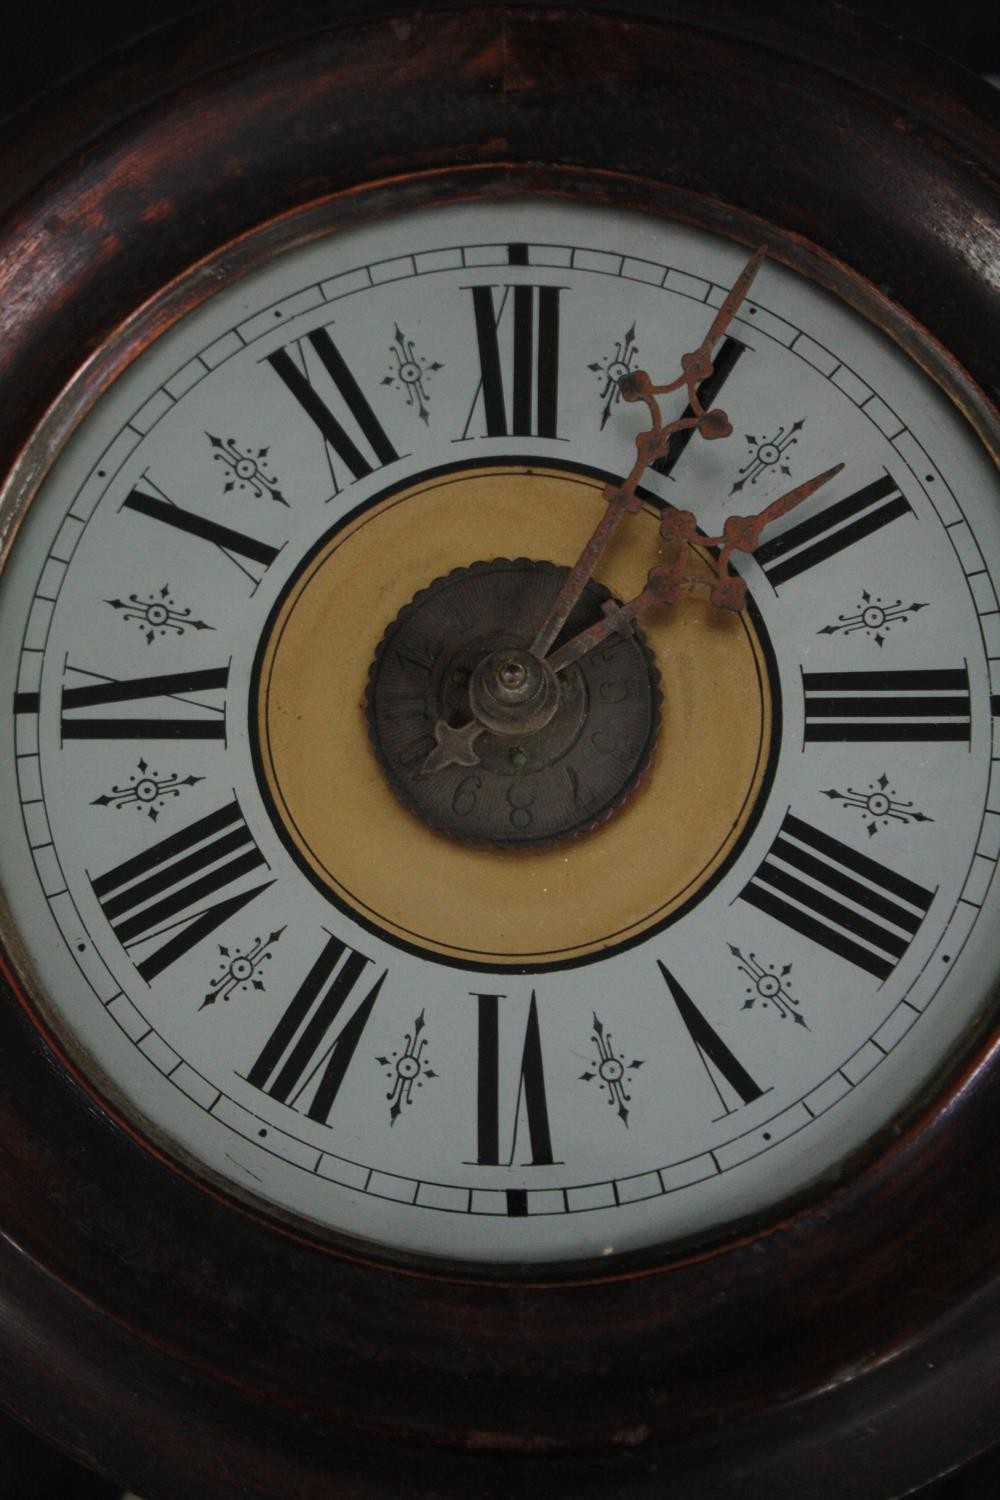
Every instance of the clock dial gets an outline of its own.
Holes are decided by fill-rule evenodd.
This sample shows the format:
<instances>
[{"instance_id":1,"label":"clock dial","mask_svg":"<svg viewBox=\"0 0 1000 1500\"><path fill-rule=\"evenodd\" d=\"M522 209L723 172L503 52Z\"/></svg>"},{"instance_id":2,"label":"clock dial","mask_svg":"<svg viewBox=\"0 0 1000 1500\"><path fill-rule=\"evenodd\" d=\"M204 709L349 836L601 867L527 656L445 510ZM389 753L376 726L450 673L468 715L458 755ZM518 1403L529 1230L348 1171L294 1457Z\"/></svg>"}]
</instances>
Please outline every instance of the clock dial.
<instances>
[{"instance_id":1,"label":"clock dial","mask_svg":"<svg viewBox=\"0 0 1000 1500\"><path fill-rule=\"evenodd\" d=\"M7 741L2 788L19 813L0 856L4 893L38 1002L90 1077L159 1143L232 1192L322 1230L399 1252L507 1264L595 1257L717 1231L809 1187L885 1128L934 1078L987 1000L1000 808L993 782L1000 540L986 459L956 412L897 347L813 285L769 260L711 342L714 357L694 384L677 377L719 319L748 258L741 246L653 217L548 201L501 200L393 214L275 255L171 327L98 400L42 484L6 560L0 619L10 650L0 672ZM658 384L670 444L647 451L635 499L552 641L531 653L555 599L643 447L650 411L625 397L642 369ZM727 518L765 513L751 546L719 554ZM626 619L652 568L684 585ZM560 651L606 619L613 628L591 650ZM825 481L780 515L775 502L819 475Z\"/></svg>"}]
</instances>

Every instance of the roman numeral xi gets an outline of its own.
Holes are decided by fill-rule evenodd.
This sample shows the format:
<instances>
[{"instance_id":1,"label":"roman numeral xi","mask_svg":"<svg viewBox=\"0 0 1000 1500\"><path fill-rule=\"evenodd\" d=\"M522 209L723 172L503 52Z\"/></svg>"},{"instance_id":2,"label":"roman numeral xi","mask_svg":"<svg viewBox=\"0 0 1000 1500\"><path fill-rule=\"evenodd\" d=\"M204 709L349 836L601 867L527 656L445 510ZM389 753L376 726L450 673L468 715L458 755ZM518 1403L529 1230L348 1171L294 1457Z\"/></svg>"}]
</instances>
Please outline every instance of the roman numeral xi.
<instances>
[{"instance_id":1,"label":"roman numeral xi","mask_svg":"<svg viewBox=\"0 0 1000 1500\"><path fill-rule=\"evenodd\" d=\"M323 437L331 453L336 455L356 480L371 474L375 468L396 461L399 456L328 328L323 327L266 357L267 362Z\"/></svg>"}]
</instances>

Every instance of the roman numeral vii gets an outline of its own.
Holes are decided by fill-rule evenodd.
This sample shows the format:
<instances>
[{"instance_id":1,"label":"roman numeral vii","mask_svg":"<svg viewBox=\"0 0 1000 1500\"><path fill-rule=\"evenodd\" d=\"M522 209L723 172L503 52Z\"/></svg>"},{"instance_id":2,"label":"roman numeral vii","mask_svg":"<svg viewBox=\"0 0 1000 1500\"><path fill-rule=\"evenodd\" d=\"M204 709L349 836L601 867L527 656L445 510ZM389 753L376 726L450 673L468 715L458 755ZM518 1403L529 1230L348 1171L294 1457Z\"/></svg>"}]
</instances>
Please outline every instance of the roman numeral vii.
<instances>
[{"instance_id":1,"label":"roman numeral vii","mask_svg":"<svg viewBox=\"0 0 1000 1500\"><path fill-rule=\"evenodd\" d=\"M332 935L301 983L247 1075L247 1081L280 1102L300 1108L312 1119L326 1124L386 976L386 970L372 982L369 967L373 961ZM361 994L352 1010L356 990Z\"/></svg>"}]
</instances>

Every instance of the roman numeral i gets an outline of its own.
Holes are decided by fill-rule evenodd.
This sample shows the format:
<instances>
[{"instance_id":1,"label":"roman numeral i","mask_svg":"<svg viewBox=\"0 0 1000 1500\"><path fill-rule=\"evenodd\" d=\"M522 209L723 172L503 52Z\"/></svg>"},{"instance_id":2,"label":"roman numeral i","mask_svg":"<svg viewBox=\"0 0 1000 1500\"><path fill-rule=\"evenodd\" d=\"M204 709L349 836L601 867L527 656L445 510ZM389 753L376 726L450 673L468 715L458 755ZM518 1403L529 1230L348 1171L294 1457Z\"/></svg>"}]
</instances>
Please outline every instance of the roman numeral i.
<instances>
[{"instance_id":1,"label":"roman numeral i","mask_svg":"<svg viewBox=\"0 0 1000 1500\"><path fill-rule=\"evenodd\" d=\"M822 510L764 542L753 555L772 585L776 588L871 535L901 517L913 511L892 477L885 475L840 501L825 506Z\"/></svg>"}]
</instances>

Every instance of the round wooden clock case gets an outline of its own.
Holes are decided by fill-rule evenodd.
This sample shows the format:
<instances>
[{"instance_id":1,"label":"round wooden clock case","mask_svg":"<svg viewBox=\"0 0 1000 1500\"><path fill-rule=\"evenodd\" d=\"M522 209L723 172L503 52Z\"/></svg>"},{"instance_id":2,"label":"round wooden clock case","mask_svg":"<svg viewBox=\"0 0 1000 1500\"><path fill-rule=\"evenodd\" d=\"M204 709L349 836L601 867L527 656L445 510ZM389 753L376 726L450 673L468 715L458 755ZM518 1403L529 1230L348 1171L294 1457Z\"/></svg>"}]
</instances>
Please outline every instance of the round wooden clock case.
<instances>
[{"instance_id":1,"label":"round wooden clock case","mask_svg":"<svg viewBox=\"0 0 1000 1500\"><path fill-rule=\"evenodd\" d=\"M216 1497L561 1496L831 1496L898 1495L977 1454L998 1436L997 1007L992 1003L908 1110L823 1181L783 1205L687 1243L583 1262L465 1263L362 1248L231 1195L135 1126L110 1080L93 1075L24 988L18 934L6 928L0 1032L0 1401L49 1439L155 1500ZM155 337L270 253L296 240L446 203L544 198L658 215L770 253L885 331L957 405L985 448L997 452L995 313L997 229L995 104L934 58L873 47L842 10L635 2L594 8L341 6L223 6L171 30L23 117L0 155L0 332L3 349L0 467L11 497L3 532L89 406Z\"/></svg>"}]
</instances>

